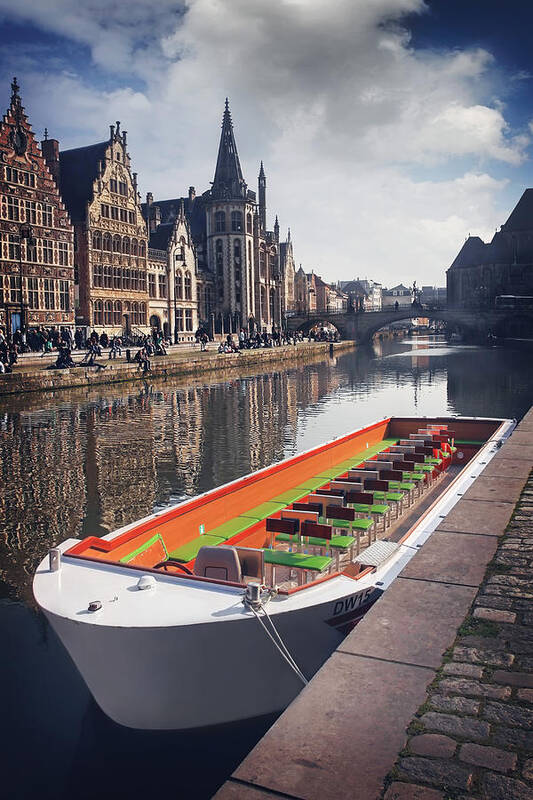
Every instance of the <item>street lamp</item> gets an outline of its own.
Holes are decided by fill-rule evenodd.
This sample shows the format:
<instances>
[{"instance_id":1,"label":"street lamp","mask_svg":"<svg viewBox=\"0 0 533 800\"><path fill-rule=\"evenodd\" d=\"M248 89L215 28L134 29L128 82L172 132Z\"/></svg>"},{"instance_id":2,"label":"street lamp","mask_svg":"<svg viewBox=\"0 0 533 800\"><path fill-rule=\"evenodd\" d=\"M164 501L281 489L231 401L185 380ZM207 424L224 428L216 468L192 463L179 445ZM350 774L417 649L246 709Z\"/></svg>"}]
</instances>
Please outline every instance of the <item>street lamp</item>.
<instances>
[{"instance_id":1,"label":"street lamp","mask_svg":"<svg viewBox=\"0 0 533 800\"><path fill-rule=\"evenodd\" d=\"M23 240L27 240L27 247L34 246L36 245L36 240L34 236L34 232L32 226L28 224L21 223L19 229L19 264L20 286L20 332L23 337L25 328L24 323L23 285L23 273L22 250L22 244Z\"/></svg>"}]
</instances>

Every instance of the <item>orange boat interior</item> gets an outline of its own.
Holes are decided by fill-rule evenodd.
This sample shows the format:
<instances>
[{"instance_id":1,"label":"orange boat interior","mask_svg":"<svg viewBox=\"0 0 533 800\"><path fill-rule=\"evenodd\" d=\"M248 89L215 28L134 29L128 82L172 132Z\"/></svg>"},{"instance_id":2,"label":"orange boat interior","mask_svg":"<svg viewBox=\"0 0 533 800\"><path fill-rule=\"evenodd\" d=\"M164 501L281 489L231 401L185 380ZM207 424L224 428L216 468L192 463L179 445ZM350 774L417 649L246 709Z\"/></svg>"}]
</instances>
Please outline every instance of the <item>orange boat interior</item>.
<instances>
[{"instance_id":1,"label":"orange boat interior","mask_svg":"<svg viewBox=\"0 0 533 800\"><path fill-rule=\"evenodd\" d=\"M179 504L129 527L111 539L88 537L70 548L64 555L146 570L155 570L195 578L242 584L245 570L236 573L223 568L198 573L197 555L202 548L233 547L241 555L249 551L251 563L256 550L294 586L301 587L341 572L355 578L364 571L364 563L353 557L372 542L381 521L384 533L388 523L423 492L451 463L464 464L498 429L501 421L446 418L389 418ZM415 459L412 444L424 444L422 463L416 463L417 472L398 472L399 462L392 463L393 471L374 473L382 490L368 500L369 482L360 477L362 469L382 468L382 461L388 458ZM367 503L351 504L352 511L339 513L346 521L333 519L329 500L345 507L346 492L351 488L362 490ZM346 547L332 547L342 541L335 536L345 534ZM322 505L312 506L322 491ZM253 568L246 573L253 578L260 577ZM308 515L301 506L307 503L312 510ZM425 442L408 440L426 436ZM405 454L397 454L403 442Z\"/></svg>"}]
</instances>

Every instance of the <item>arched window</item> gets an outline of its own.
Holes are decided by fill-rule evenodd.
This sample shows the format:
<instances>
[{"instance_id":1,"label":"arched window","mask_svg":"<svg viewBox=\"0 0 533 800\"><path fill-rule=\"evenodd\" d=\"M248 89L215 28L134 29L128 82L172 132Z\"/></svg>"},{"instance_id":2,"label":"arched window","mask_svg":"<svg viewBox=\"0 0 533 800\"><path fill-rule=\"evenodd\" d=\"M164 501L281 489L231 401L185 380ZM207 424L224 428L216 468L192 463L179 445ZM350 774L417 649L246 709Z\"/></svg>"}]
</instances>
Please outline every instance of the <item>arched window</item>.
<instances>
[{"instance_id":1,"label":"arched window","mask_svg":"<svg viewBox=\"0 0 533 800\"><path fill-rule=\"evenodd\" d=\"M118 301L114 301L113 308L113 323L116 327L122 324L122 306L121 302L117 300Z\"/></svg>"},{"instance_id":2,"label":"arched window","mask_svg":"<svg viewBox=\"0 0 533 800\"><path fill-rule=\"evenodd\" d=\"M113 325L113 314L112 301L106 300L104 306L104 325Z\"/></svg>"},{"instance_id":3,"label":"arched window","mask_svg":"<svg viewBox=\"0 0 533 800\"><path fill-rule=\"evenodd\" d=\"M231 212L231 228L233 232L242 232L243 226L243 216L241 211L235 210Z\"/></svg>"},{"instance_id":4,"label":"arched window","mask_svg":"<svg viewBox=\"0 0 533 800\"><path fill-rule=\"evenodd\" d=\"M146 249L145 242L141 240L139 243L139 256L141 257L145 257L146 253Z\"/></svg>"},{"instance_id":5,"label":"arched window","mask_svg":"<svg viewBox=\"0 0 533 800\"><path fill-rule=\"evenodd\" d=\"M132 322L135 326L139 324L139 304L136 302L132 302L131 307Z\"/></svg>"},{"instance_id":6,"label":"arched window","mask_svg":"<svg viewBox=\"0 0 533 800\"><path fill-rule=\"evenodd\" d=\"M142 302L139 305L139 324L141 325L145 325L146 323L146 304Z\"/></svg>"},{"instance_id":7,"label":"arched window","mask_svg":"<svg viewBox=\"0 0 533 800\"><path fill-rule=\"evenodd\" d=\"M103 325L103 302L100 300L95 300L94 305L94 325Z\"/></svg>"},{"instance_id":8,"label":"arched window","mask_svg":"<svg viewBox=\"0 0 533 800\"><path fill-rule=\"evenodd\" d=\"M122 252L125 254L130 254L130 241L129 237L124 237L122 241Z\"/></svg>"},{"instance_id":9,"label":"arched window","mask_svg":"<svg viewBox=\"0 0 533 800\"><path fill-rule=\"evenodd\" d=\"M186 272L184 279L184 300L192 300L192 280L190 272Z\"/></svg>"},{"instance_id":10,"label":"arched window","mask_svg":"<svg viewBox=\"0 0 533 800\"><path fill-rule=\"evenodd\" d=\"M175 293L176 299L183 299L183 276L181 271L177 271L175 279Z\"/></svg>"},{"instance_id":11,"label":"arched window","mask_svg":"<svg viewBox=\"0 0 533 800\"><path fill-rule=\"evenodd\" d=\"M103 237L103 244L102 249L109 252L111 251L112 243L111 236L109 233L105 233Z\"/></svg>"},{"instance_id":12,"label":"arched window","mask_svg":"<svg viewBox=\"0 0 533 800\"><path fill-rule=\"evenodd\" d=\"M116 235L113 238L113 252L121 253L121 241L120 236Z\"/></svg>"},{"instance_id":13,"label":"arched window","mask_svg":"<svg viewBox=\"0 0 533 800\"><path fill-rule=\"evenodd\" d=\"M225 232L226 228L226 216L224 211L216 211L215 214L215 232Z\"/></svg>"},{"instance_id":14,"label":"arched window","mask_svg":"<svg viewBox=\"0 0 533 800\"><path fill-rule=\"evenodd\" d=\"M222 276L223 272L223 243L222 239L217 239L215 245L215 253L216 269L217 275Z\"/></svg>"},{"instance_id":15,"label":"arched window","mask_svg":"<svg viewBox=\"0 0 533 800\"><path fill-rule=\"evenodd\" d=\"M248 213L246 217L246 225L247 233L251 234L253 232L252 223L252 217L251 213Z\"/></svg>"},{"instance_id":16,"label":"arched window","mask_svg":"<svg viewBox=\"0 0 533 800\"><path fill-rule=\"evenodd\" d=\"M100 232L96 230L93 234L92 242L92 246L94 250L101 250L102 248L102 237Z\"/></svg>"},{"instance_id":17,"label":"arched window","mask_svg":"<svg viewBox=\"0 0 533 800\"><path fill-rule=\"evenodd\" d=\"M273 289L271 289L270 294L269 301L270 321L273 322L275 317L275 293Z\"/></svg>"},{"instance_id":18,"label":"arched window","mask_svg":"<svg viewBox=\"0 0 533 800\"><path fill-rule=\"evenodd\" d=\"M138 244L137 239L133 238L131 241L131 254L135 256L138 254Z\"/></svg>"},{"instance_id":19,"label":"arched window","mask_svg":"<svg viewBox=\"0 0 533 800\"><path fill-rule=\"evenodd\" d=\"M265 250L263 245L261 245L259 253L259 264L260 276L264 278L266 277L266 255Z\"/></svg>"},{"instance_id":20,"label":"arched window","mask_svg":"<svg viewBox=\"0 0 533 800\"><path fill-rule=\"evenodd\" d=\"M179 254L179 260L184 261L185 261L185 250L186 242L184 237L180 237L179 248L178 252Z\"/></svg>"}]
</instances>

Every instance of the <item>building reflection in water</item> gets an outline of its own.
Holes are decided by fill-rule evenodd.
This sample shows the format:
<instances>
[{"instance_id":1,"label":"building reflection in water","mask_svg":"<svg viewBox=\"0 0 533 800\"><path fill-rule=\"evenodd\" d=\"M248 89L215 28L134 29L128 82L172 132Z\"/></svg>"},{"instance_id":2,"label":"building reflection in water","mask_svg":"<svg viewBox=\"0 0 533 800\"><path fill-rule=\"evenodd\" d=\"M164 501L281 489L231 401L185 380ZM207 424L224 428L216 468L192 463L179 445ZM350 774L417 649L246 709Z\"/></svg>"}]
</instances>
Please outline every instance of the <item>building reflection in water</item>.
<instances>
[{"instance_id":1,"label":"building reflection in water","mask_svg":"<svg viewBox=\"0 0 533 800\"><path fill-rule=\"evenodd\" d=\"M0 470L0 574L2 595L31 600L31 576L37 563L51 546L68 537L105 534L146 515L156 507L195 495L388 414L451 413L486 416L521 416L529 406L533 385L533 375L524 368L524 353L499 350L436 348L435 353L416 356L416 363L411 363L412 349L405 343L378 343L383 357L362 349L325 362L207 385L182 386L176 381L65 392L59 396L29 395L4 402L0 418L1 465Z\"/></svg>"}]
</instances>

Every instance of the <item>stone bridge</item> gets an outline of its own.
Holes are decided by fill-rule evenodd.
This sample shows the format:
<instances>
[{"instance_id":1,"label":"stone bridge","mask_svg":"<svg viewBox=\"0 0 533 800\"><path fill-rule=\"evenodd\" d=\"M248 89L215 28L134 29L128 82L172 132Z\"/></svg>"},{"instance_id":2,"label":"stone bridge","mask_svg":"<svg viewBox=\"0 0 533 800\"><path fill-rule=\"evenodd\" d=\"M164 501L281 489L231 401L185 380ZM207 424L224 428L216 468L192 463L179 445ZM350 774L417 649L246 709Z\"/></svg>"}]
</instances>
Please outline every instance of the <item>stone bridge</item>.
<instances>
[{"instance_id":1,"label":"stone bridge","mask_svg":"<svg viewBox=\"0 0 533 800\"><path fill-rule=\"evenodd\" d=\"M421 307L397 310L391 309L378 312L351 312L330 314L313 312L308 315L296 315L287 318L287 328L292 331L303 331L305 335L312 327L321 322L332 324L339 332L341 338L357 341L362 344L371 342L372 338L377 331L391 323L409 320L421 316L445 323L449 333L458 332L468 341L484 341L490 333L498 337L533 338L533 312L509 309L502 310L488 309L473 310L465 309L445 309L431 310Z\"/></svg>"}]
</instances>

